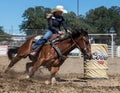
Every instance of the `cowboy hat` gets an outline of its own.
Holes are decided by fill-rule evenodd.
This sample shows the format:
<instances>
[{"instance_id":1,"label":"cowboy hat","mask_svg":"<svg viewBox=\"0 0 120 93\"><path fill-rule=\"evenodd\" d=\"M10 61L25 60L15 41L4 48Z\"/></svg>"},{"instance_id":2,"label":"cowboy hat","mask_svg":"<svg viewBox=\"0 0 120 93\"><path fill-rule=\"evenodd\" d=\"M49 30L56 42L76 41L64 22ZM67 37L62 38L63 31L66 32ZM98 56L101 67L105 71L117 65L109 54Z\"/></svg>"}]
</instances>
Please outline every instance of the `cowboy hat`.
<instances>
[{"instance_id":1,"label":"cowboy hat","mask_svg":"<svg viewBox=\"0 0 120 93\"><path fill-rule=\"evenodd\" d=\"M62 13L67 13L67 9L66 11L63 6L59 5L57 5L56 8L53 8L52 13L59 11L64 12Z\"/></svg>"}]
</instances>

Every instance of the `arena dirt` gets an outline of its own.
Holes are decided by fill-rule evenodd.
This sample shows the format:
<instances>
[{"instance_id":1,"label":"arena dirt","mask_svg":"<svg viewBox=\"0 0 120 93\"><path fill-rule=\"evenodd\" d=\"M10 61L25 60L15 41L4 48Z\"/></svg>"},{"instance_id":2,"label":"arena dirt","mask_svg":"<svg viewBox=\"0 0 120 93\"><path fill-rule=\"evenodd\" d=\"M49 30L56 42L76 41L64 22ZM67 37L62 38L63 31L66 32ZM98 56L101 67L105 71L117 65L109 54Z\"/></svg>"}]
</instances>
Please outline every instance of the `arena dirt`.
<instances>
[{"instance_id":1,"label":"arena dirt","mask_svg":"<svg viewBox=\"0 0 120 93\"><path fill-rule=\"evenodd\" d=\"M78 58L68 58L65 62L61 67L59 72L57 74L57 83L53 85L47 85L46 86L45 81L49 79L50 75L50 74L47 70L47 69L42 67L37 70L39 71L36 72L34 77L30 79L25 79L25 73L24 75L25 66L26 62L30 62L29 61L28 59L23 59L18 63L6 74L5 75L4 71L7 66L9 62L10 61L6 58L8 57L1 57L0 55L0 93L120 93L120 58L115 58L113 59L109 58L108 62L108 66L109 68L107 72L109 77L110 78L106 80L104 79L99 79L87 80L83 79L83 72L84 74L83 65L83 61Z\"/></svg>"}]
</instances>

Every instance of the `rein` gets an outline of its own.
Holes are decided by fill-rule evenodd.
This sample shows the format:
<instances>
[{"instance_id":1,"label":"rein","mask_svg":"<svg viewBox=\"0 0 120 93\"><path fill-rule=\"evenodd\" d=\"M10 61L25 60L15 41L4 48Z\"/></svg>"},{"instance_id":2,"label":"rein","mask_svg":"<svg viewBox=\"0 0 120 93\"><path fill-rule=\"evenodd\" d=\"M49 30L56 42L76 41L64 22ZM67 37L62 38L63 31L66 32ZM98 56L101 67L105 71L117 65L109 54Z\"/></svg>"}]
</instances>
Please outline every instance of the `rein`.
<instances>
[{"instance_id":1,"label":"rein","mask_svg":"<svg viewBox=\"0 0 120 93\"><path fill-rule=\"evenodd\" d=\"M52 43L52 47L54 48L57 53L59 57L59 61L60 61L65 58L68 58L62 54L65 54L61 52L59 48L54 45L54 43ZM83 39L83 43L85 47L85 48L81 49L77 42L74 40L72 36L70 36L71 40L73 41L74 45L76 45L78 49L82 51L84 54L86 52L86 47L85 40L83 36L82 37L81 39Z\"/></svg>"},{"instance_id":2,"label":"rein","mask_svg":"<svg viewBox=\"0 0 120 93\"><path fill-rule=\"evenodd\" d=\"M81 49L77 43L73 38L71 35L71 39L75 44L78 48L80 51ZM86 46L85 41L83 37L82 39L84 40L84 42L83 42L85 47L84 49L86 52Z\"/></svg>"}]
</instances>

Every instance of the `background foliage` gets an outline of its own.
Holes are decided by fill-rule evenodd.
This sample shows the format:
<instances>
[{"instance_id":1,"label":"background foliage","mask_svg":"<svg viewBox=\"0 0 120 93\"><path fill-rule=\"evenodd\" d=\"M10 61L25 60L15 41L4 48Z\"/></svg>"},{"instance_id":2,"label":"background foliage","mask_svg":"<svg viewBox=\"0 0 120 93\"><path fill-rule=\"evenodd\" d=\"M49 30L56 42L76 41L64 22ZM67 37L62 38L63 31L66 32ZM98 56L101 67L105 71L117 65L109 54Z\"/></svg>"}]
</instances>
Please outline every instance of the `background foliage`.
<instances>
[{"instance_id":1,"label":"background foliage","mask_svg":"<svg viewBox=\"0 0 120 93\"><path fill-rule=\"evenodd\" d=\"M86 14L85 16L81 15L77 15L73 12L72 11L66 14L63 14L63 15L70 30L73 31L76 29L82 28L87 29L85 28L89 29L89 33L113 33L117 33L117 37L116 41L118 42L120 41L118 37L120 36L120 7L118 6L112 6L111 8L107 8L104 6L100 6L100 7L93 9L89 10ZM41 6L37 6L35 7L31 7L25 10L22 16L23 20L19 27L20 27L20 30L26 33L26 35L43 34L44 30L47 29L47 22L46 15L49 13L51 13L51 10L52 9ZM9 35L4 31L2 26L0 26L0 35ZM113 31L111 32L111 29L115 31ZM5 37L4 39L6 39Z\"/></svg>"},{"instance_id":2,"label":"background foliage","mask_svg":"<svg viewBox=\"0 0 120 93\"><path fill-rule=\"evenodd\" d=\"M119 37L120 33L120 7L116 6L112 6L112 7L107 9L105 6L103 6L93 9L89 10L86 14L86 16L78 15L77 16L74 12L70 12L66 14L63 14L64 18L65 17L67 24L70 29L74 31L74 28L78 27L87 28L89 29L89 33L111 33L110 30L112 28L114 28L115 32ZM35 31L29 32L29 29L38 29L42 31L46 29L47 29L47 25L46 14L51 12L51 9L50 8L46 8L42 6L38 6L33 8L32 7L27 9L23 14L23 21L21 25L20 26L20 30L24 31L27 33L25 34L33 33L35 32L36 33ZM41 31L36 32L38 33L39 32Z\"/></svg>"},{"instance_id":3,"label":"background foliage","mask_svg":"<svg viewBox=\"0 0 120 93\"><path fill-rule=\"evenodd\" d=\"M6 31L4 31L2 26L0 26L0 41L10 40L11 38L12 37L8 34L4 32Z\"/></svg>"}]
</instances>

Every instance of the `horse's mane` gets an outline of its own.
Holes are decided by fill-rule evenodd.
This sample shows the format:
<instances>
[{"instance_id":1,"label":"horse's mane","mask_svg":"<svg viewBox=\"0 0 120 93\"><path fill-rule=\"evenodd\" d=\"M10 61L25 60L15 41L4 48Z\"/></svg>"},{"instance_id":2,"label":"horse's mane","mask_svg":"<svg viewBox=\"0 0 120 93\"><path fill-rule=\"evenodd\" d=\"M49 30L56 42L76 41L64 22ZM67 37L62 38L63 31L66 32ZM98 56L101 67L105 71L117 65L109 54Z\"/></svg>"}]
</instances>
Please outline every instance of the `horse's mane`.
<instances>
[{"instance_id":1,"label":"horse's mane","mask_svg":"<svg viewBox=\"0 0 120 93\"><path fill-rule=\"evenodd\" d=\"M74 38L72 39L79 37L80 35L84 36L88 36L88 32L85 30L81 28L82 29L79 29L72 31L72 34L67 36L63 38L60 38L59 41L62 41L70 38Z\"/></svg>"},{"instance_id":2,"label":"horse's mane","mask_svg":"<svg viewBox=\"0 0 120 93\"><path fill-rule=\"evenodd\" d=\"M84 36L88 36L88 34L87 30L86 30L82 28L78 29L75 29L72 34L72 37L75 38L80 36L80 35Z\"/></svg>"},{"instance_id":3,"label":"horse's mane","mask_svg":"<svg viewBox=\"0 0 120 93\"><path fill-rule=\"evenodd\" d=\"M73 31L71 36L73 37L71 38L75 38L80 36L81 34L81 32L79 31Z\"/></svg>"}]
</instances>

